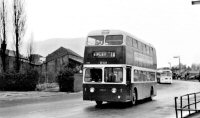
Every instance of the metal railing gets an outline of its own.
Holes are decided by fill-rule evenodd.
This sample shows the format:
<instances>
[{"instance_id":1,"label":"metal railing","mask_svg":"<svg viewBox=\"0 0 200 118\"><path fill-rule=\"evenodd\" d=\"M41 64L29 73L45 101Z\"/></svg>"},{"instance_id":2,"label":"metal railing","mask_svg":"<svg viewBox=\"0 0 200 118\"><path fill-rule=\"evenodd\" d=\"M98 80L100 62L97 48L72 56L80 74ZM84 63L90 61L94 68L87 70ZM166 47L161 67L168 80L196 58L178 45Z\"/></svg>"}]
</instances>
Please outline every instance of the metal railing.
<instances>
[{"instance_id":1,"label":"metal railing","mask_svg":"<svg viewBox=\"0 0 200 118\"><path fill-rule=\"evenodd\" d=\"M181 97L175 97L175 106L176 118L179 118L179 116L180 114L180 118L184 118L183 117L183 112L184 114L184 116L188 116L192 114L200 111L200 109L198 109L198 105L200 106L198 103L200 103L200 92L196 92L198 93L192 93L180 96Z\"/></svg>"}]
</instances>

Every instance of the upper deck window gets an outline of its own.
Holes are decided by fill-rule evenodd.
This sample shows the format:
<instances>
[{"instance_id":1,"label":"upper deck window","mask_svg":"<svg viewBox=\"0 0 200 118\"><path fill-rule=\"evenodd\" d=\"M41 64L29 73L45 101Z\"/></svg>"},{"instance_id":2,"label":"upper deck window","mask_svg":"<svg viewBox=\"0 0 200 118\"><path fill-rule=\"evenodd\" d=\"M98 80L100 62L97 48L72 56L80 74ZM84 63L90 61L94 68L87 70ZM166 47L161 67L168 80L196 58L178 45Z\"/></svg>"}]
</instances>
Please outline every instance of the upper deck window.
<instances>
[{"instance_id":1,"label":"upper deck window","mask_svg":"<svg viewBox=\"0 0 200 118\"><path fill-rule=\"evenodd\" d=\"M98 35L100 36L89 36L87 40L87 45L103 45L104 40L104 36L102 35Z\"/></svg>"},{"instance_id":2,"label":"upper deck window","mask_svg":"<svg viewBox=\"0 0 200 118\"><path fill-rule=\"evenodd\" d=\"M133 40L134 39L128 36L126 38L126 45L127 45L132 47L133 45L132 46L133 43L132 42Z\"/></svg>"},{"instance_id":3,"label":"upper deck window","mask_svg":"<svg viewBox=\"0 0 200 118\"><path fill-rule=\"evenodd\" d=\"M135 39L133 39L133 46L134 48L138 48L138 41Z\"/></svg>"},{"instance_id":4,"label":"upper deck window","mask_svg":"<svg viewBox=\"0 0 200 118\"><path fill-rule=\"evenodd\" d=\"M108 45L121 45L123 42L123 35L107 35L105 40L105 44Z\"/></svg>"}]
</instances>

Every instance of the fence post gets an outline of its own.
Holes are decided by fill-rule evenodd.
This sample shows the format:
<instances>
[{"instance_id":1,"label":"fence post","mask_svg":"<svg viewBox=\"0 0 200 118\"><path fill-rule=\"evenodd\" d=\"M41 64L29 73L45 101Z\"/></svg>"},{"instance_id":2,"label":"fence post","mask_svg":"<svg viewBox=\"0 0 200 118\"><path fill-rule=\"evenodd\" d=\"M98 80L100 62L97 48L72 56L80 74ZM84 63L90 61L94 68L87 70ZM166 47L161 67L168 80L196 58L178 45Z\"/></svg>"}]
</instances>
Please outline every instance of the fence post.
<instances>
[{"instance_id":1,"label":"fence post","mask_svg":"<svg viewBox=\"0 0 200 118\"><path fill-rule=\"evenodd\" d=\"M190 116L190 101L189 94L187 94L188 100L188 104L189 114Z\"/></svg>"},{"instance_id":2,"label":"fence post","mask_svg":"<svg viewBox=\"0 0 200 118\"><path fill-rule=\"evenodd\" d=\"M182 95L180 98L180 106L181 114L181 118L183 117L182 110Z\"/></svg>"},{"instance_id":3,"label":"fence post","mask_svg":"<svg viewBox=\"0 0 200 118\"><path fill-rule=\"evenodd\" d=\"M178 118L178 114L177 107L177 98L179 97L175 97L175 108L176 118Z\"/></svg>"},{"instance_id":4,"label":"fence post","mask_svg":"<svg viewBox=\"0 0 200 118\"><path fill-rule=\"evenodd\" d=\"M197 108L196 99L196 93L194 93L195 106L195 112L197 112Z\"/></svg>"}]
</instances>

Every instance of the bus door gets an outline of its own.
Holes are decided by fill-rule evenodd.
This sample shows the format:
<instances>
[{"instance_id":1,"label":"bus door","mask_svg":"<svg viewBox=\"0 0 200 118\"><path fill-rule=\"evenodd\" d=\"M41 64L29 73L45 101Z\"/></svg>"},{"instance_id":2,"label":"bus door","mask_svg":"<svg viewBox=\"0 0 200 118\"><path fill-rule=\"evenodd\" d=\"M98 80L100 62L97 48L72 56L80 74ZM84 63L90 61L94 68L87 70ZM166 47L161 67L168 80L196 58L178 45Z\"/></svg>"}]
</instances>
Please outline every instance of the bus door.
<instances>
[{"instance_id":1,"label":"bus door","mask_svg":"<svg viewBox=\"0 0 200 118\"><path fill-rule=\"evenodd\" d=\"M132 88L131 81L131 67L127 67L126 70L126 77L127 91L129 96L131 97L131 92L132 94L131 89Z\"/></svg>"}]
</instances>

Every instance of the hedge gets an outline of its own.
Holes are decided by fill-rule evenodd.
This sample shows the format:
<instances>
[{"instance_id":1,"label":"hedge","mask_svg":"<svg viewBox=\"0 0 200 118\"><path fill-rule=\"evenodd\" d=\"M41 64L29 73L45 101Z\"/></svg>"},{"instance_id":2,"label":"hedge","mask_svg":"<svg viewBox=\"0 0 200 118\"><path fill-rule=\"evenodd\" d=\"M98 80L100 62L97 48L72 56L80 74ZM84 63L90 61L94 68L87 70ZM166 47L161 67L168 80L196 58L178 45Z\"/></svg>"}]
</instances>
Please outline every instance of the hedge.
<instances>
[{"instance_id":1,"label":"hedge","mask_svg":"<svg viewBox=\"0 0 200 118\"><path fill-rule=\"evenodd\" d=\"M59 74L58 72L56 79L57 77L57 83L58 81L60 91L63 92L73 92L74 90L74 83L73 85L74 81L74 74L73 70L69 68L66 68L64 69L60 71L59 70Z\"/></svg>"},{"instance_id":2,"label":"hedge","mask_svg":"<svg viewBox=\"0 0 200 118\"><path fill-rule=\"evenodd\" d=\"M28 70L30 71L22 72L24 73L20 72L19 73L13 72L1 73L0 76L0 90L3 91L34 91L38 82L39 75L37 71L35 70Z\"/></svg>"}]
</instances>

